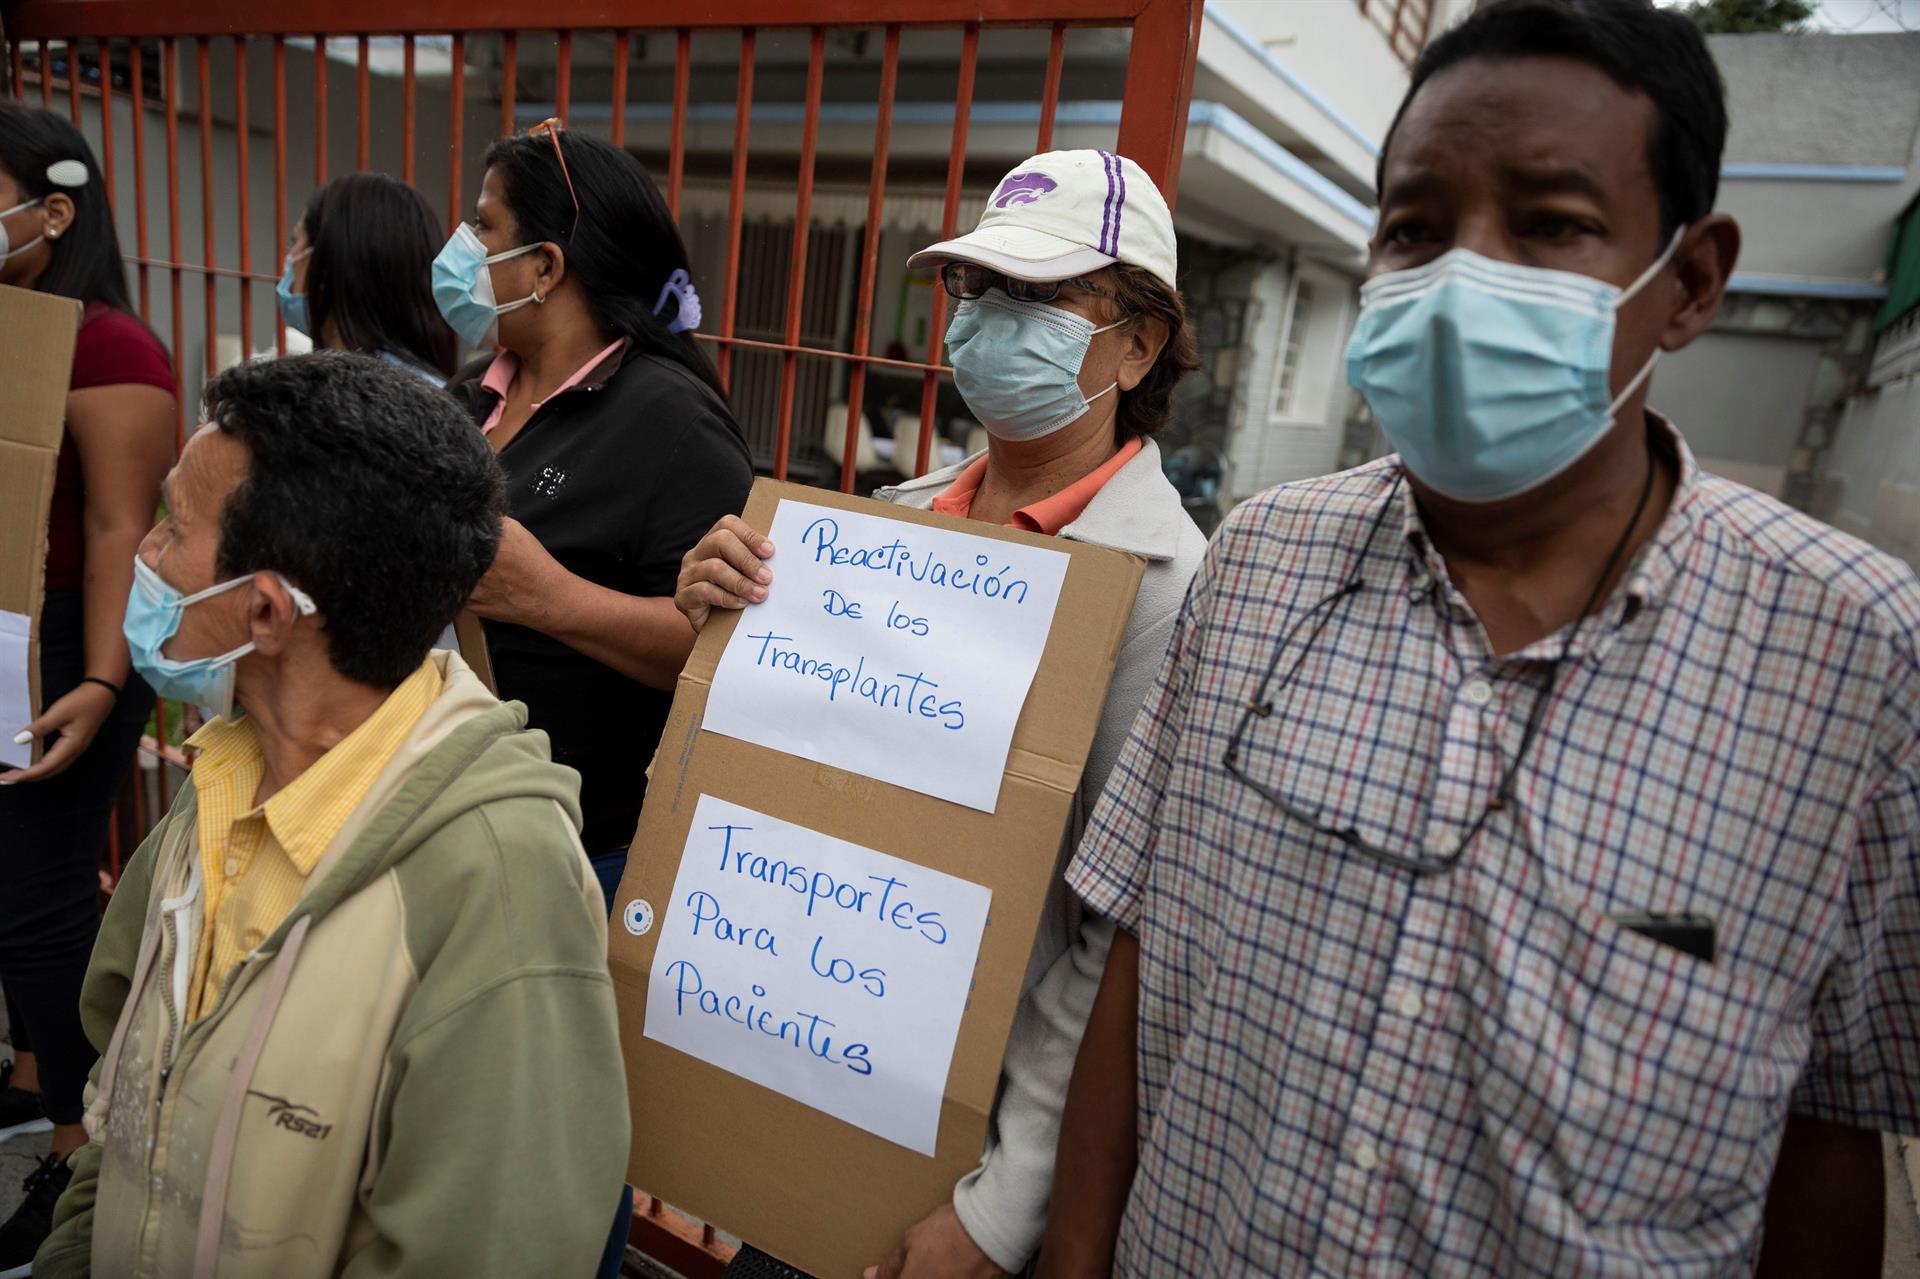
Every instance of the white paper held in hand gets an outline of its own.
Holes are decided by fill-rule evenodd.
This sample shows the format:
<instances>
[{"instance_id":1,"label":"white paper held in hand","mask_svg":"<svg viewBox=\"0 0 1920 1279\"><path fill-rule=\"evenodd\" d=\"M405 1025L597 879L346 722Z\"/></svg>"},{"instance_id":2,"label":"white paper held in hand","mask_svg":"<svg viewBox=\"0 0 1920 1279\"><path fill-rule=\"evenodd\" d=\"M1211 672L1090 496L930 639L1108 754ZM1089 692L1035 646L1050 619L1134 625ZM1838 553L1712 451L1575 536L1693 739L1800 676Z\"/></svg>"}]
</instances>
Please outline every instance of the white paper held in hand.
<instances>
[{"instance_id":1,"label":"white paper held in hand","mask_svg":"<svg viewBox=\"0 0 1920 1279\"><path fill-rule=\"evenodd\" d=\"M32 742L18 743L13 738L33 719L29 681L30 619L21 614L0 610L0 767L27 768L31 762Z\"/></svg>"},{"instance_id":2,"label":"white paper held in hand","mask_svg":"<svg viewBox=\"0 0 1920 1279\"><path fill-rule=\"evenodd\" d=\"M646 1036L910 1149L932 1157L936 1150L942 1098L992 896L986 887L703 794L699 798L671 896L659 920L644 1021Z\"/></svg>"},{"instance_id":3,"label":"white paper held in hand","mask_svg":"<svg viewBox=\"0 0 1920 1279\"><path fill-rule=\"evenodd\" d=\"M777 547L769 600L745 610L718 664L703 719L703 728L989 812L994 811L1013 731L1043 653L1070 558L1063 552L783 499L767 532Z\"/></svg>"}]
</instances>

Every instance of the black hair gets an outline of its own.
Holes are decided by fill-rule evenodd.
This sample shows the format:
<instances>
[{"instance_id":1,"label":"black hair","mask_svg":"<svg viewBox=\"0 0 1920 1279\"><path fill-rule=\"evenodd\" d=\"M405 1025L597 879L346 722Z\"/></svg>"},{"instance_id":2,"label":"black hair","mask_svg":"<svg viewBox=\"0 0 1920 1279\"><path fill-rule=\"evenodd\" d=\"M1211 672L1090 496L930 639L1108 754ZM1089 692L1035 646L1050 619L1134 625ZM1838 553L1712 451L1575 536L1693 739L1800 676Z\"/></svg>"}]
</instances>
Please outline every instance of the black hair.
<instances>
[{"instance_id":1,"label":"black hair","mask_svg":"<svg viewBox=\"0 0 1920 1279\"><path fill-rule=\"evenodd\" d=\"M330 322L344 348L367 354L389 352L449 377L457 368L457 339L436 308L431 291L431 263L445 241L431 209L417 190L385 174L364 172L339 176L313 192L301 220L310 248L305 281L312 335L317 341Z\"/></svg>"},{"instance_id":2,"label":"black hair","mask_svg":"<svg viewBox=\"0 0 1920 1279\"><path fill-rule=\"evenodd\" d=\"M1413 98L1432 75L1467 60L1541 56L1574 59L1599 68L1624 89L1643 91L1653 102L1654 116L1648 139L1647 164L1659 196L1663 236L1713 211L1727 129L1723 82L1698 28L1681 10L1656 8L1649 0L1497 0L1438 38L1421 54L1382 148L1375 188L1381 190L1387 146Z\"/></svg>"},{"instance_id":3,"label":"black hair","mask_svg":"<svg viewBox=\"0 0 1920 1279\"><path fill-rule=\"evenodd\" d=\"M497 553L506 506L502 473L490 448L459 404L412 373L360 354L327 350L236 365L215 377L204 391L207 421L248 447L247 475L226 499L216 566L223 579L261 571L276 571L311 595L324 621L331 663L341 675L366 685L390 689L416 670L443 629L453 621Z\"/></svg>"},{"instance_id":4,"label":"black hair","mask_svg":"<svg viewBox=\"0 0 1920 1279\"><path fill-rule=\"evenodd\" d=\"M24 200L41 199L58 191L67 195L75 205L75 215L62 236L52 242L50 262L37 281L37 290L132 313L123 261L101 171L85 138L67 119L51 111L0 99L0 166L21 188ZM83 163L88 181L81 187L67 187L49 180L48 168L62 160Z\"/></svg>"},{"instance_id":5,"label":"black hair","mask_svg":"<svg viewBox=\"0 0 1920 1279\"><path fill-rule=\"evenodd\" d=\"M1142 267L1117 262L1093 276L1113 290L1115 307L1108 314L1126 318L1146 317L1158 320L1167 327L1167 339L1155 362L1131 391L1119 391L1115 424L1116 444L1123 445L1133 438L1151 438L1172 421L1172 396L1177 383L1185 376L1201 367L1193 326L1189 323L1182 294Z\"/></svg>"},{"instance_id":6,"label":"black hair","mask_svg":"<svg viewBox=\"0 0 1920 1279\"><path fill-rule=\"evenodd\" d=\"M635 349L685 365L726 404L726 396L712 364L689 331L668 332L677 304L671 300L663 315L653 314L665 284L674 271L691 269L684 242L656 184L637 158L603 140L562 130L557 135L580 207L577 213L551 137L522 135L496 140L485 153L485 168L498 170L522 244L550 242L564 250L566 271L578 280L595 318L610 335L629 338Z\"/></svg>"}]
</instances>

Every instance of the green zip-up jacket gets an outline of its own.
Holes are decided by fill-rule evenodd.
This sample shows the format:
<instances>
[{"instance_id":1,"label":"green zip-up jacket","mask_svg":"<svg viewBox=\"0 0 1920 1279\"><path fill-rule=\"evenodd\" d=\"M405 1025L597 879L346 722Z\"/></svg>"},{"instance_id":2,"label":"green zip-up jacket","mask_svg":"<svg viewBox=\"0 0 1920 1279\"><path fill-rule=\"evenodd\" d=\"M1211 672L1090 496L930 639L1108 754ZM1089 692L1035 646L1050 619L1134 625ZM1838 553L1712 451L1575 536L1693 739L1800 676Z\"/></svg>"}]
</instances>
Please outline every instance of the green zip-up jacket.
<instances>
[{"instance_id":1,"label":"green zip-up jacket","mask_svg":"<svg viewBox=\"0 0 1920 1279\"><path fill-rule=\"evenodd\" d=\"M454 654L436 653L446 685L322 857L291 915L231 972L213 1012L189 1025L180 1014L202 928L195 793L190 782L132 860L107 912L82 994L83 1023L102 1056L88 1091L89 1143L72 1158L73 1176L33 1271L41 1279L92 1274L103 1279L305 1279L309 1276L590 1276L606 1243L625 1174L629 1124L600 893L578 839L578 775L550 761L545 734L526 730L523 706L496 701Z\"/></svg>"}]
</instances>

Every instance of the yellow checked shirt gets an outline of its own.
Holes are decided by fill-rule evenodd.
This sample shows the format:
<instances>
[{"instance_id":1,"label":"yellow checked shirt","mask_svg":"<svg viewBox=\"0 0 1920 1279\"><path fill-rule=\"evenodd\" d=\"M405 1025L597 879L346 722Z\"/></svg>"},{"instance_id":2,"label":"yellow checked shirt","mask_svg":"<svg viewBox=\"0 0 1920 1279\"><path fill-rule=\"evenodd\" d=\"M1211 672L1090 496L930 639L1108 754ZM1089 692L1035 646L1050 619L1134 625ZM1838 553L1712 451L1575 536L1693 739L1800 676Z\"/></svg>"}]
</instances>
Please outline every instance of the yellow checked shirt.
<instances>
[{"instance_id":1,"label":"yellow checked shirt","mask_svg":"<svg viewBox=\"0 0 1920 1279\"><path fill-rule=\"evenodd\" d=\"M193 771L198 793L197 827L204 895L204 924L187 1003L187 1017L197 1019L213 1009L233 969L282 922L298 900L316 864L408 734L441 691L443 680L430 660L402 682L367 720L264 804L253 804L265 768L251 720L214 719L186 742L200 752Z\"/></svg>"}]
</instances>

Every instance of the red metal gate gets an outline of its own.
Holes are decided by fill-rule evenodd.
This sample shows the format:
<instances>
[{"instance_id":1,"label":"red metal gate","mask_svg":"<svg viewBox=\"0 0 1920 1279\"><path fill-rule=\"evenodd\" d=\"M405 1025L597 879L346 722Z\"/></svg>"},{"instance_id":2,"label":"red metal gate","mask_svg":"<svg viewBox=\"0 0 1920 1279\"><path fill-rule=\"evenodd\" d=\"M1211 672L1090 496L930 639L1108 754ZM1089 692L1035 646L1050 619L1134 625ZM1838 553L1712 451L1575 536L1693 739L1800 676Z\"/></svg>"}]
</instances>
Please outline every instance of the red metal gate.
<instances>
[{"instance_id":1,"label":"red metal gate","mask_svg":"<svg viewBox=\"0 0 1920 1279\"><path fill-rule=\"evenodd\" d=\"M20 0L3 8L12 93L66 108L93 138L119 215L142 313L154 321L157 275L178 377L191 289L197 289L205 377L232 355L244 358L270 310L290 214L289 183L324 182L345 140L329 133L330 49L352 51L352 168L372 167L376 137L390 151L391 130L374 127L376 97L391 119L390 83L375 94L375 50L400 42L398 174L413 183L422 157L443 156L449 224L466 210L480 177L467 166L469 105L498 98L498 132L513 133L520 96L548 90L559 118L588 114L588 99L574 97L576 48L611 46L607 82L596 86L592 111L606 110L609 140L626 146L636 53L665 126L665 192L677 217L687 188L691 113L725 105L695 91L694 41L736 40L724 249L716 331L701 332L729 384L741 359L777 362L773 422L742 423L770 439L767 469L785 478L793 461L796 396L803 360L845 375L846 427L836 483L852 492L869 371L917 378L920 413L916 455L893 464L907 475L930 469L947 297L931 288L923 355L874 353L875 294L904 39L938 31L958 38L939 234L954 235L970 151L970 124L1005 101L975 103L982 37L1015 30L1047 35L1032 150L1051 150L1061 110L1070 36L1104 27L1128 32L1115 145L1174 197L1192 87L1203 0L702 0L617 6L586 0L418 0L406 5L367 0ZM880 50L863 234L847 281L854 301L844 344L803 331L829 41L876 39ZM778 340L739 336L743 238L753 134L757 45L800 35L808 41L789 249L783 257L785 329ZM729 1251L705 1228L642 1196L631 1235L637 1247L689 1277L717 1273ZM183 113L197 127L199 226L182 225ZM423 117L418 62L423 48L444 59L446 111ZM270 162L272 170L272 235L256 235L251 166ZM162 132L164 220L149 212L150 127ZM162 715L146 750L175 760ZM289 77L289 53L312 62L311 84ZM222 353L222 319L238 321L239 350ZM231 135L231 159L215 157L216 128ZM289 111L309 115L312 127L290 136ZM131 190L116 190L117 158L131 174ZM469 65L491 72L469 89ZM230 195L216 179L222 166L233 176ZM274 344L285 351L285 329L274 324Z\"/></svg>"}]
</instances>

